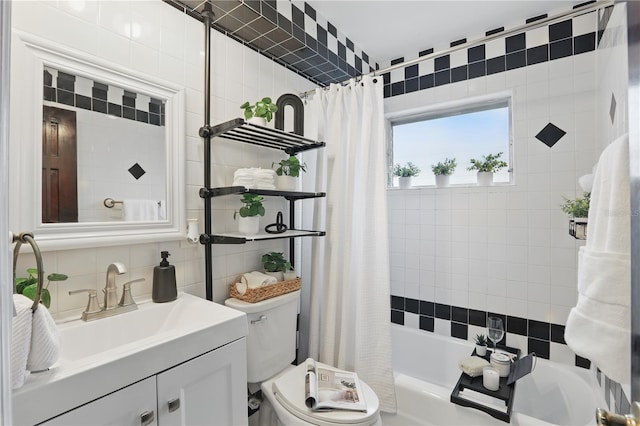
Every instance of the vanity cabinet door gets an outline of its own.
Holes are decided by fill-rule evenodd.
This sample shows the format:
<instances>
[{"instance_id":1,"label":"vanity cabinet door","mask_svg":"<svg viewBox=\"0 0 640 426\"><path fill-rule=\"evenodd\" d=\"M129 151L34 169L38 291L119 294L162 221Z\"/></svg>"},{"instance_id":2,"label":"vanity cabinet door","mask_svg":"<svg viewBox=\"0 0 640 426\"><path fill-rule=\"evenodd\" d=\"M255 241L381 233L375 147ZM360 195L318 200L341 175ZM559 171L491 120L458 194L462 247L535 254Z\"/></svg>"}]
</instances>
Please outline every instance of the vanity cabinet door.
<instances>
[{"instance_id":1,"label":"vanity cabinet door","mask_svg":"<svg viewBox=\"0 0 640 426\"><path fill-rule=\"evenodd\" d=\"M156 377L149 378L93 401L43 423L48 426L78 426L101 425L125 426L158 425L156 413Z\"/></svg>"},{"instance_id":2,"label":"vanity cabinet door","mask_svg":"<svg viewBox=\"0 0 640 426\"><path fill-rule=\"evenodd\" d=\"M247 425L246 350L246 339L242 338L213 351L209 352L157 375L158 405L158 422L159 426L178 425L225 425Z\"/></svg>"}]
</instances>

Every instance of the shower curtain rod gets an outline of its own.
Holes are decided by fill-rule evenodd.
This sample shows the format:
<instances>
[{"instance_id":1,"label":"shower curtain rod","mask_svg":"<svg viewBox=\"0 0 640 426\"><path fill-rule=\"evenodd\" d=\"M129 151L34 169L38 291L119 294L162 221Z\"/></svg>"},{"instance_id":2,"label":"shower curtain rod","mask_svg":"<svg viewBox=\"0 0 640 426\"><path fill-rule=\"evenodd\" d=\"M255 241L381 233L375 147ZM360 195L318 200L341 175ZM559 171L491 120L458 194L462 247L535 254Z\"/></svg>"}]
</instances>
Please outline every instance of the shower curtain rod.
<instances>
[{"instance_id":1,"label":"shower curtain rod","mask_svg":"<svg viewBox=\"0 0 640 426\"><path fill-rule=\"evenodd\" d=\"M359 81L363 75L378 76L394 70L417 64L426 60L444 55L479 44L487 42L495 39L509 36L515 33L519 33L525 30L534 29L555 21L571 16L578 15L585 12L610 6L614 4L614 0L601 0L594 3L590 3L572 10L516 27L490 35L468 42L434 52L414 59L390 66L381 70L377 70L354 78ZM299 94L302 99L314 94L317 89L313 89ZM338 84L345 85L354 79L352 78ZM328 89L329 85L321 88Z\"/></svg>"}]
</instances>

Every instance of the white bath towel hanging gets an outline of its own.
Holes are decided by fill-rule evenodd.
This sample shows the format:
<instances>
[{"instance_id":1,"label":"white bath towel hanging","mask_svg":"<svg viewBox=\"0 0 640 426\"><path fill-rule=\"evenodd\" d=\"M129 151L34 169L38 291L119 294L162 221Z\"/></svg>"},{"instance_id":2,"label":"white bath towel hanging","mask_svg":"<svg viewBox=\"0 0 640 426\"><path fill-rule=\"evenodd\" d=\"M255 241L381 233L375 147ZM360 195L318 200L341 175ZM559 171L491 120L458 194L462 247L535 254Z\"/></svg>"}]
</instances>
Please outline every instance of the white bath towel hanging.
<instances>
[{"instance_id":1,"label":"white bath towel hanging","mask_svg":"<svg viewBox=\"0 0 640 426\"><path fill-rule=\"evenodd\" d=\"M32 372L45 370L49 368L57 361L60 350L59 334L55 322L46 307L41 304L33 314L30 352L27 361L27 369Z\"/></svg>"},{"instance_id":2,"label":"white bath towel hanging","mask_svg":"<svg viewBox=\"0 0 640 426\"><path fill-rule=\"evenodd\" d=\"M162 204L157 200L135 199L125 199L123 202L123 217L125 221L154 221L161 220L160 209Z\"/></svg>"},{"instance_id":3,"label":"white bath towel hanging","mask_svg":"<svg viewBox=\"0 0 640 426\"><path fill-rule=\"evenodd\" d=\"M32 328L32 313L31 308L33 304L32 300L20 294L14 294L13 298L16 314L13 318L12 323L11 356L11 379L12 389L16 389L22 387L29 374L27 370L27 361L29 354L31 342Z\"/></svg>"},{"instance_id":4,"label":"white bath towel hanging","mask_svg":"<svg viewBox=\"0 0 640 426\"><path fill-rule=\"evenodd\" d=\"M569 314L565 331L565 339L569 347L578 355L589 359L610 378L620 383L630 383L630 197L628 136L623 135L604 150L598 163L594 178L589 211L588 232L586 245L580 248L578 266L578 302Z\"/></svg>"}]
</instances>

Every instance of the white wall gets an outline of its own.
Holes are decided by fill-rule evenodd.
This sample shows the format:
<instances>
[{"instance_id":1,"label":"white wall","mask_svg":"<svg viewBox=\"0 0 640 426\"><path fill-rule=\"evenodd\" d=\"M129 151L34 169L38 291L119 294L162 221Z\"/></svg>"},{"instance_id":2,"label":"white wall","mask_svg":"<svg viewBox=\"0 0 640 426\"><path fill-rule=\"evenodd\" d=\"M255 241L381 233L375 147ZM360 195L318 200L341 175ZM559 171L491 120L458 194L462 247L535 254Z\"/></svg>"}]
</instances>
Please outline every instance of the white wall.
<instances>
[{"instance_id":1,"label":"white wall","mask_svg":"<svg viewBox=\"0 0 640 426\"><path fill-rule=\"evenodd\" d=\"M63 1L56 2L44 1L14 2L12 20L14 29L28 32L128 68L184 87L186 92L186 133L182 142L186 151L186 194L188 217L200 218L201 233L203 229L203 202L197 194L203 183L203 143L197 132L203 123L204 53L204 32L202 24L161 1L116 2L104 0L83 2ZM202 246L186 246L179 242L169 242L76 250L44 252L44 264L47 271L69 274L69 281L51 284L52 298L51 311L59 314L81 310L86 304L86 294L68 296L68 290L103 287L107 265L118 260L129 268L129 273L117 277L118 284L140 277L147 278L145 283L132 289L135 297L151 296L152 268L159 262L161 249L172 253L170 260L176 267L178 286L189 293L204 296L204 263ZM239 105L245 101L270 96L275 99L283 93L299 93L314 87L311 83L216 31L212 31L212 69L211 124L241 116ZM213 246L214 300L221 301L227 297L227 287L240 273L260 267L259 256L272 249L285 250L284 242L277 241L236 246ZM233 171L240 167L258 166L270 168L273 161L283 156L277 152L231 142L215 140L212 154L213 186L230 185ZM236 229L232 211L240 206L237 198L230 196L214 200L213 227L215 231ZM284 203L278 199L267 201L268 214L262 221L263 226L274 221L277 209L284 209ZM33 259L26 254L19 260L18 273L33 265ZM12 78L24 78L18 74ZM131 28L140 28L132 33Z\"/></svg>"}]
</instances>

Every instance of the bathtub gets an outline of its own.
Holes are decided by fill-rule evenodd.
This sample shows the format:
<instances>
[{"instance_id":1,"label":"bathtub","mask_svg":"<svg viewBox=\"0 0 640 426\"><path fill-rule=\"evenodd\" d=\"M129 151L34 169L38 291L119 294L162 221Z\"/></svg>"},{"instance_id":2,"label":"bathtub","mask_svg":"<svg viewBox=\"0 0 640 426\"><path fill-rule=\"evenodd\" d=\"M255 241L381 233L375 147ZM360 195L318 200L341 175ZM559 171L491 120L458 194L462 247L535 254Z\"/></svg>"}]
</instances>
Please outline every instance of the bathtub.
<instances>
[{"instance_id":1,"label":"bathtub","mask_svg":"<svg viewBox=\"0 0 640 426\"><path fill-rule=\"evenodd\" d=\"M450 402L450 395L461 373L458 367L458 360L471 354L473 347L472 343L392 324L393 362L398 410L397 414L382 413L383 425L461 425L503 425L507 424L479 410L460 406ZM595 425L595 409L606 406L593 374L588 370L539 359L533 373L518 380L511 418L511 425Z\"/></svg>"}]
</instances>

